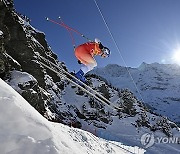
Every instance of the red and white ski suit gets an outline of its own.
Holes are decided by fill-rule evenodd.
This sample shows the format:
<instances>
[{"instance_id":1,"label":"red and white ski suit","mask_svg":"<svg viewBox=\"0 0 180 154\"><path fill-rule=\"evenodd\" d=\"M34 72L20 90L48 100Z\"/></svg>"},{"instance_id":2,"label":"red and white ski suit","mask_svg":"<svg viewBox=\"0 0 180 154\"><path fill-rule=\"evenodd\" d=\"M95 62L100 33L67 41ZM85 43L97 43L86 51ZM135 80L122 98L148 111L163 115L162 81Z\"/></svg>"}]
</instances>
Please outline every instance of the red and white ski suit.
<instances>
[{"instance_id":1,"label":"red and white ski suit","mask_svg":"<svg viewBox=\"0 0 180 154\"><path fill-rule=\"evenodd\" d=\"M78 46L75 50L75 56L76 56L78 60L80 60L82 64L85 64L83 65L85 66L81 67L81 69L84 73L85 74L89 71L93 69L93 68L97 66L96 59L95 61L94 56L99 55L103 54L102 53L101 49L99 48L99 44L95 42L89 42Z\"/></svg>"}]
</instances>

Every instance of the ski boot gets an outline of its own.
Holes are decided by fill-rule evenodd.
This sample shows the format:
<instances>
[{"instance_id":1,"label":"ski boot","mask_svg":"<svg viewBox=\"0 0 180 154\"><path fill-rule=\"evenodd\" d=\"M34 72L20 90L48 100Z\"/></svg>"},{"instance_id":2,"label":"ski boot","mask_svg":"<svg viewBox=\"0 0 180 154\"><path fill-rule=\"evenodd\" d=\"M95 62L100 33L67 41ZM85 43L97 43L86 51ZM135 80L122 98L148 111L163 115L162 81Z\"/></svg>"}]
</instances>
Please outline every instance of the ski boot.
<instances>
[{"instance_id":1,"label":"ski boot","mask_svg":"<svg viewBox=\"0 0 180 154\"><path fill-rule=\"evenodd\" d=\"M84 76L84 72L80 69L75 75L75 77L84 83L86 82L86 78ZM80 82L76 81L78 84L82 85Z\"/></svg>"},{"instance_id":2,"label":"ski boot","mask_svg":"<svg viewBox=\"0 0 180 154\"><path fill-rule=\"evenodd\" d=\"M84 72L80 69L75 75L75 77L82 81L82 82L86 82L86 78L84 76Z\"/></svg>"}]
</instances>

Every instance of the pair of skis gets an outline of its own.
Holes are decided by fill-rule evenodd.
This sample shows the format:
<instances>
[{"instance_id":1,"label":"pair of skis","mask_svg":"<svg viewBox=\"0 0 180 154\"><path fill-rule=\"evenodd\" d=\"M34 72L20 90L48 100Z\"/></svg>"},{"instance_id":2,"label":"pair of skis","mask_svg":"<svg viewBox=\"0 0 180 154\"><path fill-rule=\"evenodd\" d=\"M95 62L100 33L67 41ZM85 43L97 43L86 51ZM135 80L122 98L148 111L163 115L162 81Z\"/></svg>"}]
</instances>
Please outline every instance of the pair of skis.
<instances>
[{"instance_id":1,"label":"pair of skis","mask_svg":"<svg viewBox=\"0 0 180 154\"><path fill-rule=\"evenodd\" d=\"M44 57L39 54L40 53L35 53L37 57L38 57L49 64L49 65L46 64L40 61L39 62L41 65L48 69L57 74L61 77L65 79L88 94L93 97L100 102L105 105L106 105L114 110L114 109L119 110L120 110L120 108L116 106L103 96L101 94L94 90L89 86L84 83L80 80L75 77L65 70L64 69L63 67L58 66ZM55 67L58 71L56 71L56 70L52 68ZM53 67L51 67L52 65Z\"/></svg>"}]
</instances>

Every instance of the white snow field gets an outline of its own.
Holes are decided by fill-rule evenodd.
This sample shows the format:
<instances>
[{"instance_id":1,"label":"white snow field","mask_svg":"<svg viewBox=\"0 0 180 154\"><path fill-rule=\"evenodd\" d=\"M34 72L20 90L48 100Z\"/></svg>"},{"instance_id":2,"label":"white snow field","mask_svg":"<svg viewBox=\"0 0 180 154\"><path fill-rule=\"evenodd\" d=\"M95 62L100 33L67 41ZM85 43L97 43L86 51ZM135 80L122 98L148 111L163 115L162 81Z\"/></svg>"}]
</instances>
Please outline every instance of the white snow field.
<instances>
[{"instance_id":1,"label":"white snow field","mask_svg":"<svg viewBox=\"0 0 180 154\"><path fill-rule=\"evenodd\" d=\"M50 122L48 121L41 115L25 100L11 87L4 82L4 81L0 79L0 153L3 154L87 154L115 154L136 153L140 154L145 152L145 150L138 147L134 147L126 146L118 142L113 142L102 139L95 136L87 132L82 130L69 127L62 124Z\"/></svg>"}]
</instances>

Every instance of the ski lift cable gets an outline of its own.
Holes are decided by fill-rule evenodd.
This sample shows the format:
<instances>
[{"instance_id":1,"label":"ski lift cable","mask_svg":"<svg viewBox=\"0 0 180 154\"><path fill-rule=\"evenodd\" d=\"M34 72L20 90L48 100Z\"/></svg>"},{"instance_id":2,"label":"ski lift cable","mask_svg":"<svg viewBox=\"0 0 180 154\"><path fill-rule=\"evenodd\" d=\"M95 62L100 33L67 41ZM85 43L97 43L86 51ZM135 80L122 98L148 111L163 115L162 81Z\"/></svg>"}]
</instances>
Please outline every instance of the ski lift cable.
<instances>
[{"instance_id":1,"label":"ski lift cable","mask_svg":"<svg viewBox=\"0 0 180 154\"><path fill-rule=\"evenodd\" d=\"M102 12L96 0L94 0L94 2L100 14L107 29L110 35L112 40L114 43L121 58L123 62L130 77L137 91L138 92L141 99L143 103L144 104L145 104L144 100L139 89L138 88L132 75L128 68L128 67L124 59L122 53L121 55L121 51L112 33L108 25Z\"/></svg>"}]
</instances>

